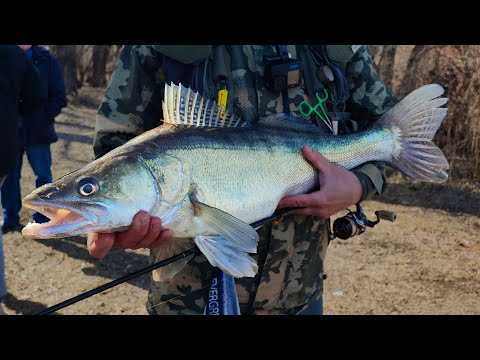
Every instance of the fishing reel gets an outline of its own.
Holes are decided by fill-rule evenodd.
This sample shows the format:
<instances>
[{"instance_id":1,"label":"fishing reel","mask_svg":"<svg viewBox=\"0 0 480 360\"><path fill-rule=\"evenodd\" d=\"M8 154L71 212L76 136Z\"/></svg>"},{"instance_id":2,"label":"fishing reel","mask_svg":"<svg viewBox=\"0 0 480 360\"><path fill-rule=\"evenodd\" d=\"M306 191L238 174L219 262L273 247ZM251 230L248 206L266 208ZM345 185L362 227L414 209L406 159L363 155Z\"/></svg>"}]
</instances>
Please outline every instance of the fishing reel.
<instances>
[{"instance_id":1,"label":"fishing reel","mask_svg":"<svg viewBox=\"0 0 480 360\"><path fill-rule=\"evenodd\" d=\"M330 239L332 240L337 237L343 240L346 240L360 234L364 233L367 227L373 227L380 222L380 219L387 220L391 222L395 221L396 217L396 213L383 210L376 211L377 221L370 221L365 214L360 204L357 204L355 213L348 209L349 213L342 217L336 219L333 224L333 231L330 231Z\"/></svg>"}]
</instances>

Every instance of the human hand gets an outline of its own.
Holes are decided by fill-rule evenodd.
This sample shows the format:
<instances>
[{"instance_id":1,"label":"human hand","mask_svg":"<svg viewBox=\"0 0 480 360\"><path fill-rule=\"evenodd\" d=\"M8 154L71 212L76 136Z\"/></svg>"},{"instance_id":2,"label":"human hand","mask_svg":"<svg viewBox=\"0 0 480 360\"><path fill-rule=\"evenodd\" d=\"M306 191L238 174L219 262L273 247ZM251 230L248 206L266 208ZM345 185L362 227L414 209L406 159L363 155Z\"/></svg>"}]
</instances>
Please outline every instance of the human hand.
<instances>
[{"instance_id":1,"label":"human hand","mask_svg":"<svg viewBox=\"0 0 480 360\"><path fill-rule=\"evenodd\" d=\"M334 165L318 152L305 145L303 149L304 156L319 172L319 176L320 190L309 194L302 194L284 197L278 204L277 209L289 207L304 207L304 209L300 209L295 212L296 215L311 215L323 218L327 218L338 212L343 210L350 206L359 202L362 195L362 186L358 178L353 173L346 169Z\"/></svg>"},{"instance_id":2,"label":"human hand","mask_svg":"<svg viewBox=\"0 0 480 360\"><path fill-rule=\"evenodd\" d=\"M149 248L156 248L161 246L171 238L172 234L171 230L163 229L161 219L156 217L152 217L145 211L141 211L133 218L131 227L125 231L110 233L89 233L87 240L87 247L90 254L95 258L104 258L112 248L130 249Z\"/></svg>"}]
</instances>

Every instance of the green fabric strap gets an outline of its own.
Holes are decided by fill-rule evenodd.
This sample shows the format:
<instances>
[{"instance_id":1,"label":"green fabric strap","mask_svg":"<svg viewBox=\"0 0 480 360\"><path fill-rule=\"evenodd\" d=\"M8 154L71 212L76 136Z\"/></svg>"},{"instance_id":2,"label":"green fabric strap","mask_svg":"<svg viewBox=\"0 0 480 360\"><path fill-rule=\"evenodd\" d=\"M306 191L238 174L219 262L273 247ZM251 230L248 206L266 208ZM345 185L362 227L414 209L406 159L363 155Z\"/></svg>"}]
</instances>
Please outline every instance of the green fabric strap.
<instances>
[{"instance_id":1,"label":"green fabric strap","mask_svg":"<svg viewBox=\"0 0 480 360\"><path fill-rule=\"evenodd\" d=\"M213 56L212 73L213 71L213 79L224 78L226 81L231 75L231 59L224 45L218 45L220 46L215 46Z\"/></svg>"},{"instance_id":2,"label":"green fabric strap","mask_svg":"<svg viewBox=\"0 0 480 360\"><path fill-rule=\"evenodd\" d=\"M328 56L331 60L337 62L345 71L347 64L352 58L355 54L363 45L327 45L326 47Z\"/></svg>"},{"instance_id":3,"label":"green fabric strap","mask_svg":"<svg viewBox=\"0 0 480 360\"><path fill-rule=\"evenodd\" d=\"M172 59L176 60L185 64L190 64L196 61L207 58L210 54L212 50L212 45L153 45L153 48L160 53Z\"/></svg>"},{"instance_id":4,"label":"green fabric strap","mask_svg":"<svg viewBox=\"0 0 480 360\"><path fill-rule=\"evenodd\" d=\"M382 194L384 188L385 182L384 178L381 171L373 164L367 163L357 168L353 171L357 176L361 182L364 189L363 193L362 200L364 200L369 197L374 193L371 188L372 184L378 194Z\"/></svg>"}]
</instances>

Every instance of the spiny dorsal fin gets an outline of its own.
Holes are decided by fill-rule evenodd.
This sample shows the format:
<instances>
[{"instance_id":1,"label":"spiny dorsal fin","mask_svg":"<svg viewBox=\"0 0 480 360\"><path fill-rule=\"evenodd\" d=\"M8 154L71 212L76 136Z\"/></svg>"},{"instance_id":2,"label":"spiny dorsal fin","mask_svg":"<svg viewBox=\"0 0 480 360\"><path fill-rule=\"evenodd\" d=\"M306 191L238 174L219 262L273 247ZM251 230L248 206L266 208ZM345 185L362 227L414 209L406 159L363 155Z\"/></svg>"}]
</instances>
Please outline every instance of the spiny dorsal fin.
<instances>
[{"instance_id":1,"label":"spiny dorsal fin","mask_svg":"<svg viewBox=\"0 0 480 360\"><path fill-rule=\"evenodd\" d=\"M173 82L169 85L165 83L165 90L164 99L162 103L164 119L164 123L184 126L205 127L242 127L249 126L248 122L243 121L240 117L230 113L218 106L215 102L208 99L206 100L200 95L189 88L188 89L181 85L181 82L177 87Z\"/></svg>"}]
</instances>

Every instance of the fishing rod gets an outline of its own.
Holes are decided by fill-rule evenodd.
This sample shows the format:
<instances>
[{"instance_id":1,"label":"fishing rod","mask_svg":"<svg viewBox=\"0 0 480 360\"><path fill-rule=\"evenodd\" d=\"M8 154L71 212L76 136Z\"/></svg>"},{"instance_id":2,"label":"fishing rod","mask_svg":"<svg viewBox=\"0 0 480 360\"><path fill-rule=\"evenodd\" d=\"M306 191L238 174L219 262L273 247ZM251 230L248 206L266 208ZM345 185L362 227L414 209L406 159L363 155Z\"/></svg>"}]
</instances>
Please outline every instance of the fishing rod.
<instances>
[{"instance_id":1,"label":"fishing rod","mask_svg":"<svg viewBox=\"0 0 480 360\"><path fill-rule=\"evenodd\" d=\"M123 283L137 277L145 274L191 255L199 254L200 250L196 246L183 252L134 272L90 290L73 297L36 313L33 315L47 315L85 299L99 293ZM270 216L250 224L254 228L261 226L265 224L282 218L293 213L293 212L300 208L286 208L276 212Z\"/></svg>"}]
</instances>

